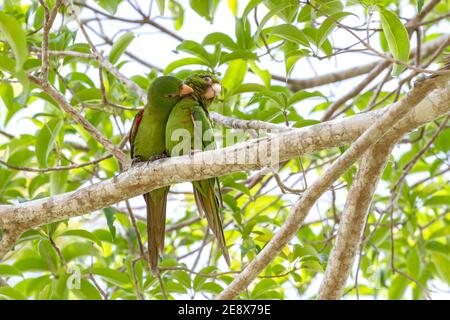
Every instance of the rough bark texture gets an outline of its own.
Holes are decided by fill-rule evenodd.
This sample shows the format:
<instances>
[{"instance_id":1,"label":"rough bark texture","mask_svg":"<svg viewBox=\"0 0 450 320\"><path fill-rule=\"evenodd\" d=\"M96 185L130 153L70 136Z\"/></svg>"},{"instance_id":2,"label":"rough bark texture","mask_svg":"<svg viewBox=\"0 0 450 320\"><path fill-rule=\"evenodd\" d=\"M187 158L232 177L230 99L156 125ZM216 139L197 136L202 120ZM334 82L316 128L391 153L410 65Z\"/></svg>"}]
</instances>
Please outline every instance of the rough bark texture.
<instances>
[{"instance_id":1,"label":"rough bark texture","mask_svg":"<svg viewBox=\"0 0 450 320\"><path fill-rule=\"evenodd\" d=\"M338 234L333 248L329 258L327 268L319 290L318 298L326 300L336 299L340 298L344 289L361 242L370 206L377 184L389 158L392 148L392 144L386 143L383 139L366 152L361 161L361 163L348 194L346 203L340 219Z\"/></svg>"},{"instance_id":2,"label":"rough bark texture","mask_svg":"<svg viewBox=\"0 0 450 320\"><path fill-rule=\"evenodd\" d=\"M448 92L441 95L436 92L430 95L400 122L394 126L393 130L364 154L359 168L348 194L347 199L340 221L338 233L334 246L330 254L326 271L319 290L318 299L331 300L340 298L343 292L357 253L361 243L365 225L375 190L381 175L387 163L392 149L399 140L416 126L416 119L421 118L431 120L435 111L439 112L439 104L444 105L448 103L450 97ZM428 106L433 112L425 111Z\"/></svg>"},{"instance_id":3,"label":"rough bark texture","mask_svg":"<svg viewBox=\"0 0 450 320\"><path fill-rule=\"evenodd\" d=\"M350 143L365 131L369 125L384 111L380 110L343 119L336 120L299 129L291 129L273 137L260 139L238 144L228 148L197 154L193 157L182 157L167 159L136 166L111 179L68 193L22 203L15 205L0 205L0 226L4 232L4 236L0 244L0 259L11 248L17 235L26 230L48 223L86 214L124 200L147 192L162 186L209 177L218 176L237 171L258 169L274 164L269 157L254 158L258 151L265 150L273 143L279 146L279 151L276 155L280 161L286 160L301 154L314 152L323 149Z\"/></svg>"},{"instance_id":4,"label":"rough bark texture","mask_svg":"<svg viewBox=\"0 0 450 320\"><path fill-rule=\"evenodd\" d=\"M274 164L270 153L254 158L262 150L269 150L272 143L278 146L277 161L283 161L299 155L349 143L362 134L377 119L393 118L398 120L400 116L389 109L363 114L342 120L336 120L279 134L275 136L242 143L226 148L196 154L192 157L180 157L162 160L137 166L111 179L69 193L13 205L0 205L0 225L4 230L4 236L0 244L0 258L4 255L12 245L11 240L24 231L44 224L86 214L124 200L166 185L223 175L233 172L263 168ZM415 124L412 128L419 126L450 110L448 102L450 95L450 89L446 88L432 93L429 98L414 109L403 122L411 121ZM414 98L409 96L402 100L402 105L406 104L410 108L418 101L417 92L424 95L430 91L422 85L422 89L414 90ZM354 142L352 152L364 152L364 144ZM390 123L377 131L377 136L385 133L393 125ZM351 166L355 159L344 164ZM312 186L311 192L317 192ZM293 212L297 210L297 205Z\"/></svg>"},{"instance_id":5,"label":"rough bark texture","mask_svg":"<svg viewBox=\"0 0 450 320\"><path fill-rule=\"evenodd\" d=\"M424 120L429 121L449 111L450 88L447 82L449 77L441 77L433 81L427 81L411 91L406 97L391 107L368 128L345 152L337 161L327 169L325 173L310 186L292 208L289 216L280 229L264 248L220 295L217 299L232 299L245 289L256 277L269 264L296 233L303 223L312 206L327 189L365 152L385 135L387 136L394 135L407 128L411 130L423 124ZM432 90L437 87L445 88L438 90Z\"/></svg>"}]
</instances>

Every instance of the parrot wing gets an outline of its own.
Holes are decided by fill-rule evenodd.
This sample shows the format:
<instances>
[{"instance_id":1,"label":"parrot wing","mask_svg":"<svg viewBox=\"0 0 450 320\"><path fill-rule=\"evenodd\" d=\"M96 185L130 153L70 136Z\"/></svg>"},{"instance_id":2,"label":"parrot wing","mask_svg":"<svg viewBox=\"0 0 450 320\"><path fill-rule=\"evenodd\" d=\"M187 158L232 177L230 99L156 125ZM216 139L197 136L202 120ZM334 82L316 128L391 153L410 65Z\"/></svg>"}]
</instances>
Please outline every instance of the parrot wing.
<instances>
[{"instance_id":1,"label":"parrot wing","mask_svg":"<svg viewBox=\"0 0 450 320\"><path fill-rule=\"evenodd\" d=\"M221 210L223 206L219 179L217 177L193 182L194 190L194 197L200 212L201 216L206 216L210 228L213 232L223 252L223 254L228 265L230 265L230 260L224 236L222 219L221 214ZM194 105L191 109L191 117L193 121L193 126L202 125L202 137L209 131L208 137L211 141L202 140L202 150L211 150L216 148L211 123L204 109L199 105Z\"/></svg>"},{"instance_id":2,"label":"parrot wing","mask_svg":"<svg viewBox=\"0 0 450 320\"><path fill-rule=\"evenodd\" d=\"M134 144L138 129L143 116L144 110L140 110L136 115L133 121L132 126L130 132L129 138L130 148L131 157L133 160L134 156Z\"/></svg>"}]
</instances>

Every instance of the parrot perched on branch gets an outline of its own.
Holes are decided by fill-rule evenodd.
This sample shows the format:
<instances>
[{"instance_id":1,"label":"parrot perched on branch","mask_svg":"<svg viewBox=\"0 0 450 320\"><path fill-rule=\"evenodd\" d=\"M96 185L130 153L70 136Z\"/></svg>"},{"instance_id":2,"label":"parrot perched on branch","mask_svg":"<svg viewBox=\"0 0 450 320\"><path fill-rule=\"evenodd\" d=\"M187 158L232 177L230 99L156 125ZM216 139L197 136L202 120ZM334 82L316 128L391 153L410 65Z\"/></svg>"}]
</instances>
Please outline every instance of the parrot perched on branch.
<instances>
[{"instance_id":1,"label":"parrot perched on branch","mask_svg":"<svg viewBox=\"0 0 450 320\"><path fill-rule=\"evenodd\" d=\"M177 156L191 154L195 152L216 149L212 128L207 109L221 90L221 86L219 80L211 73L204 71L199 71L194 73L185 80L186 84L191 87L194 91L191 95L185 97L173 107L166 125L166 152L171 156ZM201 217L205 216L207 220L209 227L213 232L218 241L219 246L228 265L230 265L230 260L224 236L221 213L223 205L220 190L220 186L218 178L212 178L193 182L194 197ZM180 138L185 138L180 143Z\"/></svg>"},{"instance_id":2,"label":"parrot perched on branch","mask_svg":"<svg viewBox=\"0 0 450 320\"><path fill-rule=\"evenodd\" d=\"M133 163L144 161L152 161L166 156L165 140L166 124L170 113L173 107L185 96L192 93L193 89L177 78L169 76L165 76L155 79L152 83L148 92L148 101L144 109L139 112L134 119L130 134L131 156ZM159 188L143 195L147 206L147 229L149 257L149 262L152 270L156 270L158 262L159 253L163 251L164 246L165 226L167 195L170 187Z\"/></svg>"}]
</instances>

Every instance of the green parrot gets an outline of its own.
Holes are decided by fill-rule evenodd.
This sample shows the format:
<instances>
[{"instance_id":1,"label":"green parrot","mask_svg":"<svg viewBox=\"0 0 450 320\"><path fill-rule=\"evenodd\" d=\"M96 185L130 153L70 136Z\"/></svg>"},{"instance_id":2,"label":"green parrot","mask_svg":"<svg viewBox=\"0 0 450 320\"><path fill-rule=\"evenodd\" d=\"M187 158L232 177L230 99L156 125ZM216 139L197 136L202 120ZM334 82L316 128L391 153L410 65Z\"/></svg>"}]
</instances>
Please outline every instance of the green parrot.
<instances>
[{"instance_id":1,"label":"green parrot","mask_svg":"<svg viewBox=\"0 0 450 320\"><path fill-rule=\"evenodd\" d=\"M171 156L177 156L189 154L198 151L212 150L216 148L212 132L212 128L207 109L221 90L221 86L219 80L211 73L203 71L198 71L189 76L184 82L195 91L190 95L185 97L173 107L166 125L166 152ZM201 217L206 216L209 227L213 232L218 241L224 257L228 265L230 265L230 260L224 236L221 214L223 205L220 190L220 185L217 177L193 182L194 197ZM186 138L180 142L179 138Z\"/></svg>"},{"instance_id":2,"label":"green parrot","mask_svg":"<svg viewBox=\"0 0 450 320\"><path fill-rule=\"evenodd\" d=\"M165 149L165 133L166 123L173 106L175 106L184 96L193 92L193 89L183 83L183 81L177 78L169 76L164 76L156 79L152 82L148 92L148 102L144 109L139 112L134 119L130 133L131 156L133 163L144 161L152 161L166 156ZM147 206L147 229L149 258L149 262L152 270L156 270L158 262L159 253L163 251L164 246L166 205L169 187L164 187L143 195Z\"/></svg>"}]
</instances>

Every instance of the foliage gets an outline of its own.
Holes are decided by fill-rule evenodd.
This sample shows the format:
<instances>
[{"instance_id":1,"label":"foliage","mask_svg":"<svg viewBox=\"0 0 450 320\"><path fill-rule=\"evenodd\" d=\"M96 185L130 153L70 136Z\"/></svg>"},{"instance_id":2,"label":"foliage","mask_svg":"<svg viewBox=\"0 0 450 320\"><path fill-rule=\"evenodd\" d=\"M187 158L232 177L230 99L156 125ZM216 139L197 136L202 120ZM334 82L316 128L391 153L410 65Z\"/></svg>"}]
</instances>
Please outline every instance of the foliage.
<instances>
[{"instance_id":1,"label":"foliage","mask_svg":"<svg viewBox=\"0 0 450 320\"><path fill-rule=\"evenodd\" d=\"M370 45L404 64L394 64L392 75L385 75L391 84L399 84L410 71L406 65L415 63L409 52L415 44L401 17L423 8L427 1L359 1L225 0L156 1L150 16L145 12L148 3L122 0L107 1L97 0L76 3L94 42L108 44L98 48L117 69L136 72L128 76L145 90L160 73L185 77L191 68L206 68L221 74L225 91L221 100L211 107L224 115L301 127L318 123L322 114L343 92L331 94L328 86L299 90L283 81L292 82L291 75L301 74L306 61L339 60L342 52L352 50L339 43L343 38L356 42L349 30L363 37L371 32ZM11 204L72 191L91 183L111 178L121 170L114 157L82 166L106 155L108 151L38 86L29 82L28 74L41 76L41 49L43 38L44 10L38 1L7 0L0 13L0 161L0 204ZM450 141L450 128L445 128L411 169L400 190L394 187L408 165L431 138L437 127L432 123L406 137L395 151L382 177L368 220L357 272L352 273L346 294L353 299L357 293L353 285L358 275L358 294L374 298L423 299L429 294L423 288L448 290L450 283L450 188L448 184ZM15 247L0 264L0 279L9 285L0 287L0 299L164 299L161 286L140 257L138 237L124 202L81 218L58 222L25 232ZM198 221L193 195L181 186L172 189L181 193L171 194L165 252L160 264L163 284L169 298L210 298L220 293L265 246L289 215L289 208L298 196L281 192L272 175L255 176L255 172L243 172L221 177L225 206L225 234L233 264L227 269L215 245L210 243L205 221ZM63 94L74 108L109 140L119 145L139 107L144 106L137 94L90 56L92 50L64 4L49 35L50 60L48 77L51 85ZM318 205L318 211L240 298L259 299L314 298L311 288L321 279L333 244L346 193L352 181L353 170L346 174ZM181 55L160 71L151 60L138 68L127 68L139 55L132 46L142 40L135 23L117 20L124 7L134 11L143 28L159 26L158 14L172 19L158 30L194 31L188 18L203 19L202 23L220 24L218 12L229 11L235 18L235 33L210 32L199 42L186 38L172 48ZM290 188L302 189L304 172L309 182L321 174L328 163L342 152L339 147L293 159L281 165L279 175ZM387 106L402 97L409 88L376 85L356 94L340 114L347 117L358 112ZM425 46L449 29L449 21L441 17L450 11L450 1L441 1L424 20L436 20L421 27L421 47ZM122 22L121 31L115 34L99 29L92 8L100 12L104 25ZM395 246L395 267L415 281L393 272L391 265L391 248ZM139 218L142 214L142 199L131 201L132 210ZM138 219L137 226L142 242L146 243L145 221ZM282 63L284 75L275 76L271 69L274 63ZM399 195L392 216L388 214L388 205L398 191ZM55 0L45 0L50 10L55 4ZM52 170L63 166L75 166L70 170ZM53 51L65 51L73 54L57 55ZM225 128L216 125L218 135ZM25 126L26 130L15 130L16 126ZM363 46L365 53L375 53Z\"/></svg>"}]
</instances>

